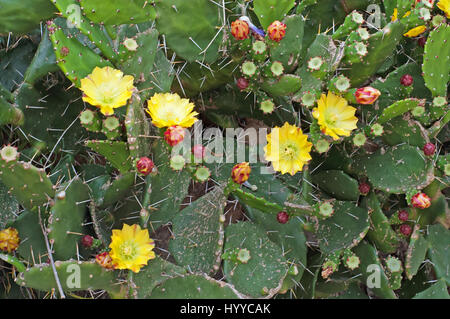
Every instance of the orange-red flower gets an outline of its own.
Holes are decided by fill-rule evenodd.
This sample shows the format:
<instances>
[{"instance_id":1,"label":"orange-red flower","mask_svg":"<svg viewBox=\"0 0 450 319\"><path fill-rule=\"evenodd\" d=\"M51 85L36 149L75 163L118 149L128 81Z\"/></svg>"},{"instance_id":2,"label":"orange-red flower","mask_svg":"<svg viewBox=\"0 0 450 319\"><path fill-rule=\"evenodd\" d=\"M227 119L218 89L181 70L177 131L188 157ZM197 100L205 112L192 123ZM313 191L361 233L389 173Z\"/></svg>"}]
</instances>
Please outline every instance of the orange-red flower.
<instances>
[{"instance_id":1,"label":"orange-red flower","mask_svg":"<svg viewBox=\"0 0 450 319\"><path fill-rule=\"evenodd\" d=\"M235 39L238 40L243 40L248 38L250 31L248 23L244 21L240 20L235 20L231 25L231 32Z\"/></svg>"},{"instance_id":2,"label":"orange-red flower","mask_svg":"<svg viewBox=\"0 0 450 319\"><path fill-rule=\"evenodd\" d=\"M97 255L96 256L96 262L102 267L108 269L113 269L115 268L110 255L109 252L104 252Z\"/></svg>"},{"instance_id":3,"label":"orange-red flower","mask_svg":"<svg viewBox=\"0 0 450 319\"><path fill-rule=\"evenodd\" d=\"M413 207L423 209L425 209L431 206L431 199L429 196L422 192L416 194L411 198L411 202L413 206Z\"/></svg>"},{"instance_id":4,"label":"orange-red flower","mask_svg":"<svg viewBox=\"0 0 450 319\"><path fill-rule=\"evenodd\" d=\"M286 33L286 28L287 28L286 24L283 23L277 20L278 21L274 21L268 28L268 35L270 39L277 42L281 41L284 37Z\"/></svg>"},{"instance_id":5,"label":"orange-red flower","mask_svg":"<svg viewBox=\"0 0 450 319\"><path fill-rule=\"evenodd\" d=\"M381 94L382 93L378 90L374 88L370 87L363 87L356 90L355 95L356 101L360 104L366 104L364 105L372 104L376 101Z\"/></svg>"}]
</instances>

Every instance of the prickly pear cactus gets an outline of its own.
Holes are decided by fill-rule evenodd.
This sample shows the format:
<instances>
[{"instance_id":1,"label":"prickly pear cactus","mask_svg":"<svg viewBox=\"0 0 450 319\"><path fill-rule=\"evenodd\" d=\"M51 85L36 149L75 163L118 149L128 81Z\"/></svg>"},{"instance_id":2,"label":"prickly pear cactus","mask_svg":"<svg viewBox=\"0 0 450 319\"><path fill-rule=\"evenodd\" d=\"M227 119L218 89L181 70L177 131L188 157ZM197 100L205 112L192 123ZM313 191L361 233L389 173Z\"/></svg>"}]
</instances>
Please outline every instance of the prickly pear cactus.
<instances>
[{"instance_id":1,"label":"prickly pear cactus","mask_svg":"<svg viewBox=\"0 0 450 319\"><path fill-rule=\"evenodd\" d=\"M448 1L378 0L277 0L184 1L178 0L36 0L0 1L0 297L95 299L99 290L104 298L156 299L249 298L317 299L376 298L448 298L450 217L449 108L449 73L450 37Z\"/></svg>"}]
</instances>

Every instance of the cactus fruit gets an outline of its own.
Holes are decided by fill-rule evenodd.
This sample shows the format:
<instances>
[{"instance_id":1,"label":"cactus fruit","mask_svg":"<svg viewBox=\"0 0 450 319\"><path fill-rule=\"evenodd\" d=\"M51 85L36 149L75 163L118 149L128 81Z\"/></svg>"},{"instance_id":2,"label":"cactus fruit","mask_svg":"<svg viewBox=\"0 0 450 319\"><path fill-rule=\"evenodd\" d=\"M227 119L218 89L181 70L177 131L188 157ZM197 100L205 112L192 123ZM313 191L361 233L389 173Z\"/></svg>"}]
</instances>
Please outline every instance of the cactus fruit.
<instances>
[{"instance_id":1,"label":"cactus fruit","mask_svg":"<svg viewBox=\"0 0 450 319\"><path fill-rule=\"evenodd\" d=\"M289 216L286 212L282 211L277 214L277 221L282 224L286 224L289 220Z\"/></svg>"},{"instance_id":2,"label":"cactus fruit","mask_svg":"<svg viewBox=\"0 0 450 319\"><path fill-rule=\"evenodd\" d=\"M408 236L412 233L412 229L410 225L406 224L402 224L399 229L402 235L403 234L404 236Z\"/></svg>"},{"instance_id":3,"label":"cactus fruit","mask_svg":"<svg viewBox=\"0 0 450 319\"><path fill-rule=\"evenodd\" d=\"M436 148L434 144L432 143L426 143L423 148L423 151L426 156L430 156L434 155Z\"/></svg>"}]
</instances>

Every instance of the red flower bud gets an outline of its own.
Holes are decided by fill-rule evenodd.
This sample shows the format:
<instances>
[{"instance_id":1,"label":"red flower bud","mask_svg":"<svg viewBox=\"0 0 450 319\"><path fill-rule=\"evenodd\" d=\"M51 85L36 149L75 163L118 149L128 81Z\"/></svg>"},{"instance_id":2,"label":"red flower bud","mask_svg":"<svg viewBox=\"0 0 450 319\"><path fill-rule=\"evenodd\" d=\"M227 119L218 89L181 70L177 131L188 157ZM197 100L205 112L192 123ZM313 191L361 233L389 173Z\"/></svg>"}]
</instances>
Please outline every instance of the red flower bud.
<instances>
[{"instance_id":1,"label":"red flower bud","mask_svg":"<svg viewBox=\"0 0 450 319\"><path fill-rule=\"evenodd\" d=\"M369 104L373 104L378 98L381 94L382 93L378 90L374 88L370 87L364 87L357 89L355 93L355 96L357 103L366 105Z\"/></svg>"},{"instance_id":2,"label":"red flower bud","mask_svg":"<svg viewBox=\"0 0 450 319\"><path fill-rule=\"evenodd\" d=\"M248 38L250 31L248 23L244 21L240 20L235 20L231 25L231 32L235 39L238 40L243 40Z\"/></svg>"},{"instance_id":3,"label":"red flower bud","mask_svg":"<svg viewBox=\"0 0 450 319\"><path fill-rule=\"evenodd\" d=\"M409 214L406 210L402 210L398 212L398 216L399 220L403 221L407 221L409 218Z\"/></svg>"},{"instance_id":4,"label":"red flower bud","mask_svg":"<svg viewBox=\"0 0 450 319\"><path fill-rule=\"evenodd\" d=\"M425 209L431 206L431 198L427 195L424 193L421 192L416 194L411 198L411 200L413 207L423 209Z\"/></svg>"},{"instance_id":5,"label":"red flower bud","mask_svg":"<svg viewBox=\"0 0 450 319\"><path fill-rule=\"evenodd\" d=\"M249 84L248 80L243 77L239 78L238 78L236 82L237 87L241 90L245 90L249 85Z\"/></svg>"},{"instance_id":6,"label":"red flower bud","mask_svg":"<svg viewBox=\"0 0 450 319\"><path fill-rule=\"evenodd\" d=\"M286 33L286 28L287 28L286 24L283 23L279 21L274 21L268 28L268 35L270 39L277 42L281 41L284 37Z\"/></svg>"},{"instance_id":7,"label":"red flower bud","mask_svg":"<svg viewBox=\"0 0 450 319\"><path fill-rule=\"evenodd\" d=\"M361 195L367 195L369 193L370 189L371 189L369 184L362 182L364 183L360 183L358 188Z\"/></svg>"},{"instance_id":8,"label":"red flower bud","mask_svg":"<svg viewBox=\"0 0 450 319\"><path fill-rule=\"evenodd\" d=\"M92 246L93 242L93 237L89 235L86 235L82 237L81 242L84 247L89 248Z\"/></svg>"},{"instance_id":9,"label":"red flower bud","mask_svg":"<svg viewBox=\"0 0 450 319\"><path fill-rule=\"evenodd\" d=\"M400 231L403 235L408 236L411 234L412 230L411 226L407 224L402 224L400 227Z\"/></svg>"},{"instance_id":10,"label":"red flower bud","mask_svg":"<svg viewBox=\"0 0 450 319\"><path fill-rule=\"evenodd\" d=\"M238 184L242 184L248 180L251 170L251 168L248 162L242 162L244 163L237 164L233 167L231 175L233 181Z\"/></svg>"},{"instance_id":11,"label":"red flower bud","mask_svg":"<svg viewBox=\"0 0 450 319\"><path fill-rule=\"evenodd\" d=\"M168 128L167 129L164 134L165 141L171 146L174 146L178 144L182 141L183 141L185 134L185 130L183 127L179 126L172 126Z\"/></svg>"},{"instance_id":12,"label":"red flower bud","mask_svg":"<svg viewBox=\"0 0 450 319\"><path fill-rule=\"evenodd\" d=\"M426 156L432 156L435 152L436 147L435 146L433 143L426 143L423 148L423 151Z\"/></svg>"},{"instance_id":13,"label":"red flower bud","mask_svg":"<svg viewBox=\"0 0 450 319\"><path fill-rule=\"evenodd\" d=\"M418 40L418 45L423 48L424 48L425 44L426 44L427 38L425 37L420 37Z\"/></svg>"},{"instance_id":14,"label":"red flower bud","mask_svg":"<svg viewBox=\"0 0 450 319\"><path fill-rule=\"evenodd\" d=\"M406 74L401 77L400 81L402 85L408 87L406 86L410 86L412 85L414 81L413 77L409 74Z\"/></svg>"},{"instance_id":15,"label":"red flower bud","mask_svg":"<svg viewBox=\"0 0 450 319\"><path fill-rule=\"evenodd\" d=\"M282 224L286 224L289 220L289 214L288 216L287 212L282 211L277 214L277 221Z\"/></svg>"},{"instance_id":16,"label":"red flower bud","mask_svg":"<svg viewBox=\"0 0 450 319\"><path fill-rule=\"evenodd\" d=\"M102 267L108 269L114 269L114 264L113 264L111 256L110 257L109 252L103 252L103 253L96 255L96 262Z\"/></svg>"},{"instance_id":17,"label":"red flower bud","mask_svg":"<svg viewBox=\"0 0 450 319\"><path fill-rule=\"evenodd\" d=\"M147 157L142 157L136 162L137 171L145 176L150 174L152 171L154 167L154 164L152 160Z\"/></svg>"}]
</instances>

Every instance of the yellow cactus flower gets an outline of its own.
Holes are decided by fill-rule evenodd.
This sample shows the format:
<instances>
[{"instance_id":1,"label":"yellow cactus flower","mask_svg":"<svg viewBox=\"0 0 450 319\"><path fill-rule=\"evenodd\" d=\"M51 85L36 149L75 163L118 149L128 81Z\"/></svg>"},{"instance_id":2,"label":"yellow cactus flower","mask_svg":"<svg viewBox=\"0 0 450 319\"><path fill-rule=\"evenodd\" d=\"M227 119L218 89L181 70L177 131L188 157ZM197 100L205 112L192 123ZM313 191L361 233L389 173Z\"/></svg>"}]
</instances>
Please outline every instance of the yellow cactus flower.
<instances>
[{"instance_id":1,"label":"yellow cactus flower","mask_svg":"<svg viewBox=\"0 0 450 319\"><path fill-rule=\"evenodd\" d=\"M450 19L450 0L440 0L437 5L437 7L445 13L446 17Z\"/></svg>"},{"instance_id":2,"label":"yellow cactus flower","mask_svg":"<svg viewBox=\"0 0 450 319\"><path fill-rule=\"evenodd\" d=\"M422 25L409 30L409 31L404 34L403 35L403 36L410 37L415 37L421 34L427 30L426 26Z\"/></svg>"},{"instance_id":3,"label":"yellow cactus flower","mask_svg":"<svg viewBox=\"0 0 450 319\"><path fill-rule=\"evenodd\" d=\"M391 18L391 22L393 22L397 21L398 17L398 9L396 8L394 8L393 14ZM410 15L411 13L411 11L407 11L403 16L404 17L406 17Z\"/></svg>"},{"instance_id":4,"label":"yellow cactus flower","mask_svg":"<svg viewBox=\"0 0 450 319\"><path fill-rule=\"evenodd\" d=\"M195 116L199 114L193 110L195 105L187 99L181 98L177 93L156 93L148 102L148 107L147 111L150 115L152 119L152 123L159 128L174 126L190 127L198 120Z\"/></svg>"},{"instance_id":5,"label":"yellow cactus flower","mask_svg":"<svg viewBox=\"0 0 450 319\"><path fill-rule=\"evenodd\" d=\"M345 99L328 91L328 95L322 94L320 99L318 101L318 107L313 109L313 115L318 121L321 131L325 134L330 136L335 140L339 139L339 136L349 136L352 130L357 128L356 124L358 120L355 116L356 108L349 106Z\"/></svg>"},{"instance_id":6,"label":"yellow cactus flower","mask_svg":"<svg viewBox=\"0 0 450 319\"><path fill-rule=\"evenodd\" d=\"M5 251L9 253L10 253L18 248L20 239L18 233L17 229L11 227L0 231L0 251Z\"/></svg>"},{"instance_id":7,"label":"yellow cactus flower","mask_svg":"<svg viewBox=\"0 0 450 319\"><path fill-rule=\"evenodd\" d=\"M107 66L103 68L95 67L92 73L83 79L81 79L81 85L80 90L83 91L83 101L100 108L101 113L107 116L114 114L114 109L126 105L128 100L132 95L134 88L133 83L134 79L133 76L127 75L125 77L121 71Z\"/></svg>"},{"instance_id":8,"label":"yellow cactus flower","mask_svg":"<svg viewBox=\"0 0 450 319\"><path fill-rule=\"evenodd\" d=\"M288 173L293 175L299 171L302 171L303 167L311 158L310 153L312 145L307 139L307 135L303 134L302 130L294 125L285 122L281 128L277 127L273 128L266 138L268 143L264 148L265 154L265 159L272 162L273 167L275 171L279 171L283 174Z\"/></svg>"},{"instance_id":9,"label":"yellow cactus flower","mask_svg":"<svg viewBox=\"0 0 450 319\"><path fill-rule=\"evenodd\" d=\"M153 240L149 238L149 234L147 229L141 230L140 226L135 224L131 226L124 224L122 230L118 230L116 229L112 230L111 242L110 246L111 250L109 254L116 269L129 269L136 273L140 272L140 268L147 264L148 260L155 258L155 253L152 251L155 245Z\"/></svg>"}]
</instances>

